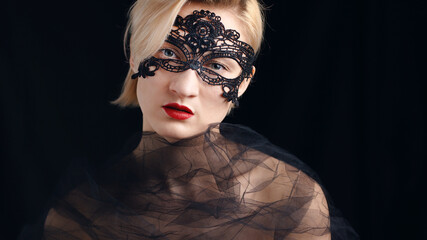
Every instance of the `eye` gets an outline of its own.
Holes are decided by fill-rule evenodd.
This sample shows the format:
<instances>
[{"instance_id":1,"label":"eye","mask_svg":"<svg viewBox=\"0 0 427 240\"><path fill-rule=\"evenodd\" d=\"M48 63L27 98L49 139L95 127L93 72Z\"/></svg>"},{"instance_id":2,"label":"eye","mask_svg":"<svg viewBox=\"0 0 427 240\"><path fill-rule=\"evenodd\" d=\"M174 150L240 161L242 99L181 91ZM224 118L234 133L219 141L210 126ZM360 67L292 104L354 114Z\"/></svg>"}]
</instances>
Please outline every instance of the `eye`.
<instances>
[{"instance_id":1,"label":"eye","mask_svg":"<svg viewBox=\"0 0 427 240\"><path fill-rule=\"evenodd\" d=\"M204 63L205 70L206 69L205 73L208 77L216 79L220 76L229 79L234 79L240 76L242 72L242 69L236 60L229 58L216 58L208 60Z\"/></svg>"},{"instance_id":2,"label":"eye","mask_svg":"<svg viewBox=\"0 0 427 240\"><path fill-rule=\"evenodd\" d=\"M228 71L228 68L222 64L221 64L217 62L211 62L207 64L207 68L211 69L212 70L217 72L222 71L220 72L224 71Z\"/></svg>"},{"instance_id":3,"label":"eye","mask_svg":"<svg viewBox=\"0 0 427 240\"><path fill-rule=\"evenodd\" d=\"M162 52L165 57L170 58L176 58L176 55L173 50L169 49L161 49L160 51Z\"/></svg>"},{"instance_id":4,"label":"eye","mask_svg":"<svg viewBox=\"0 0 427 240\"><path fill-rule=\"evenodd\" d=\"M215 70L222 70L226 68L222 65L218 63L212 63L211 66L212 69Z\"/></svg>"}]
</instances>

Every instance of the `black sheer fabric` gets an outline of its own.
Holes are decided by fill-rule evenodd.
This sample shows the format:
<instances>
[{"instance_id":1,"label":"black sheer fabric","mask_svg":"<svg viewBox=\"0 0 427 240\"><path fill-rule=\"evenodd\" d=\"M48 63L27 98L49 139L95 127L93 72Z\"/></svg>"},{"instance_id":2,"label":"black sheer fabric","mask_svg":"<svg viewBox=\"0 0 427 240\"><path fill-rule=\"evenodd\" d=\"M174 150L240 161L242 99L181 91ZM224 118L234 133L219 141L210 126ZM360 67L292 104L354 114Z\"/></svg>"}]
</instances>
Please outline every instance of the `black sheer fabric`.
<instances>
[{"instance_id":1,"label":"black sheer fabric","mask_svg":"<svg viewBox=\"0 0 427 240\"><path fill-rule=\"evenodd\" d=\"M337 212L313 172L294 156L271 144L264 138L249 129L238 125L222 124L214 124L204 133L192 138L170 143L156 133L144 132L132 140L124 154L109 161L96 169L86 170L65 182L48 213L44 224L43 239L222 239L332 239L353 239L358 239L357 235L342 217Z\"/></svg>"}]
</instances>

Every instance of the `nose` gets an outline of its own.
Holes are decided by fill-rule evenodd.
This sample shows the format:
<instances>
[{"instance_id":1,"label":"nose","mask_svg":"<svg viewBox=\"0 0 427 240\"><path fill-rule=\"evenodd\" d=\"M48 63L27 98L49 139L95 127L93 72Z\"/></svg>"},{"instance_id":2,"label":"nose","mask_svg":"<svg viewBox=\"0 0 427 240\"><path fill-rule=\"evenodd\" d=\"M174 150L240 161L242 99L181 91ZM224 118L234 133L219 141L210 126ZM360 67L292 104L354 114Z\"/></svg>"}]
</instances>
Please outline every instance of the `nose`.
<instances>
[{"instance_id":1,"label":"nose","mask_svg":"<svg viewBox=\"0 0 427 240\"><path fill-rule=\"evenodd\" d=\"M194 70L190 69L187 70L182 72L172 74L172 78L169 85L169 90L180 97L181 98L196 97L199 93L200 81L198 73Z\"/></svg>"}]
</instances>

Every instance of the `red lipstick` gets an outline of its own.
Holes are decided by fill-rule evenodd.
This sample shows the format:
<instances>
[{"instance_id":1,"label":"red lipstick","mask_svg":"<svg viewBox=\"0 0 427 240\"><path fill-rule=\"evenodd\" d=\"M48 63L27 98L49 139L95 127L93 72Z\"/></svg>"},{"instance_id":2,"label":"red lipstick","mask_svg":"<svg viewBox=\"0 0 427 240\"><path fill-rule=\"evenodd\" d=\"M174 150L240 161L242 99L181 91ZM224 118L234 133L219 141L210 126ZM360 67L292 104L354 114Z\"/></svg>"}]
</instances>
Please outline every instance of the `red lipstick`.
<instances>
[{"instance_id":1,"label":"red lipstick","mask_svg":"<svg viewBox=\"0 0 427 240\"><path fill-rule=\"evenodd\" d=\"M166 113L167 114L171 117L178 120L185 120L193 116L194 115L192 111L187 107L183 105L179 105L178 103L170 103L163 106L162 107Z\"/></svg>"}]
</instances>

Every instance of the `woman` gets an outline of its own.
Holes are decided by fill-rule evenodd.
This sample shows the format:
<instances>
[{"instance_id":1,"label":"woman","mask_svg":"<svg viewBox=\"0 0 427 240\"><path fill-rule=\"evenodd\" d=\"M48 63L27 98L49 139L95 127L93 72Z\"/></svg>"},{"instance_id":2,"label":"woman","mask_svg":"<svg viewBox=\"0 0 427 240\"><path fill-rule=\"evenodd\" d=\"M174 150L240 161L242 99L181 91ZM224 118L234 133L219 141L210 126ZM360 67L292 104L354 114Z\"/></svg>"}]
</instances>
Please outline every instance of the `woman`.
<instances>
[{"instance_id":1,"label":"woman","mask_svg":"<svg viewBox=\"0 0 427 240\"><path fill-rule=\"evenodd\" d=\"M58 194L53 206L48 213L44 225L44 239L332 239L352 239L357 235L338 217L313 173L300 161L245 127L220 123L246 90L255 73L254 60L262 39L263 22L260 4L255 0L206 0L202 1L170 0L138 0L131 9L128 29L130 36L130 68L121 96L114 102L122 106L138 105L143 113L143 133L128 145L130 150L112 159L102 167L84 173L80 180L71 182L69 189Z\"/></svg>"}]
</instances>

